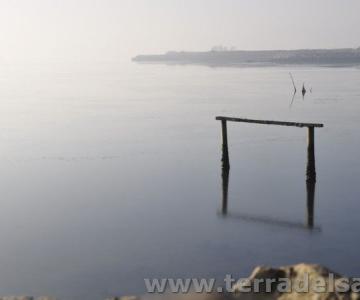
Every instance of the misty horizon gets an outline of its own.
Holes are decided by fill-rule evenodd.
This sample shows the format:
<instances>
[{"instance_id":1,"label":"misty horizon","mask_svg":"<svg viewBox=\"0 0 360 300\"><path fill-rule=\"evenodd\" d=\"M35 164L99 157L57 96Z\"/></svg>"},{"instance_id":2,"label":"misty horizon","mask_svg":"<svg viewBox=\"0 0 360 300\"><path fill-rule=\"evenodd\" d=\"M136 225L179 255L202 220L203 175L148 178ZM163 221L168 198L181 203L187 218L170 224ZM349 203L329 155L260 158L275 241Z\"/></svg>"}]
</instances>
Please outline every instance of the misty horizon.
<instances>
[{"instance_id":1,"label":"misty horizon","mask_svg":"<svg viewBox=\"0 0 360 300\"><path fill-rule=\"evenodd\" d=\"M262 0L246 1L224 0L202 0L187 2L176 0L125 0L119 1L113 0L69 1L42 0L30 1L20 0L18 1L2 1L0 5L0 19L1 33L0 62L20 60L51 60L55 59L70 60L127 60L137 54L145 53L163 53L170 50L181 51L206 51L216 44L234 46L243 50L290 49L315 49L356 48L360 46L360 28L358 18L360 2L355 0L346 1L346 5L341 0L296 0L292 1L282 0L268 1Z\"/></svg>"},{"instance_id":2,"label":"misty horizon","mask_svg":"<svg viewBox=\"0 0 360 300\"><path fill-rule=\"evenodd\" d=\"M349 47L327 48L295 48L293 49L289 48L277 49L279 48L273 49L268 48L262 49L241 49L234 46L229 47L220 45L224 48L222 49L214 49L214 48L219 46L210 47L212 48L205 50L206 49L194 50L175 50L175 49L164 51L166 52L159 53L161 52L153 53L138 53L138 55L146 54L147 55L156 55L160 54L177 53L183 53L181 52L189 53L196 52L194 53L213 52L222 52L220 51L229 52L235 52L237 51L242 52L240 51L247 52L260 52L281 51L299 51L320 50L360 50L360 46L358 47Z\"/></svg>"}]
</instances>

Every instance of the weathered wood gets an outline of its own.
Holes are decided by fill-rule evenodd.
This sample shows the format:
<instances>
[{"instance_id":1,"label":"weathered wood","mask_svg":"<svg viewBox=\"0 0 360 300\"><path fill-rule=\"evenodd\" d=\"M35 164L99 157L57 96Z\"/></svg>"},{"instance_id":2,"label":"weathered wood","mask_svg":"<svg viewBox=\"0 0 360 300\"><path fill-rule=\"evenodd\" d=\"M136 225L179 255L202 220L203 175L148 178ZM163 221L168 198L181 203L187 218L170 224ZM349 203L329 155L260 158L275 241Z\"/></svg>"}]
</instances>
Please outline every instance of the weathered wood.
<instances>
[{"instance_id":1,"label":"weathered wood","mask_svg":"<svg viewBox=\"0 0 360 300\"><path fill-rule=\"evenodd\" d=\"M315 131L313 127L309 127L311 128L308 128L308 140L307 159L308 157L306 174L307 176L307 181L316 181L316 175L315 156Z\"/></svg>"},{"instance_id":2,"label":"weathered wood","mask_svg":"<svg viewBox=\"0 0 360 300\"><path fill-rule=\"evenodd\" d=\"M311 123L291 122L280 121L262 120L257 120L242 118L236 118L230 117L218 116L217 115L216 120L222 121L241 122L248 123L252 123L268 125L275 125L286 126L301 127L299 128L307 127L312 128L316 127L320 128L325 126L323 124L315 123Z\"/></svg>"},{"instance_id":3,"label":"weathered wood","mask_svg":"<svg viewBox=\"0 0 360 300\"><path fill-rule=\"evenodd\" d=\"M308 130L308 145L310 149L314 150L315 146L314 145L315 136L314 132L314 128L312 127L311 126Z\"/></svg>"},{"instance_id":4,"label":"weathered wood","mask_svg":"<svg viewBox=\"0 0 360 300\"><path fill-rule=\"evenodd\" d=\"M251 123L270 125L290 126L299 127L307 127L308 129L307 165L306 172L307 202L307 228L314 230L314 207L315 195L316 177L315 154L315 127L324 127L324 124L310 123L284 122L280 121L252 120L253 119L236 118L218 116L216 119L222 122L222 136L223 140L222 151L222 163L223 161L222 170L223 195L222 210L222 214L227 216L228 200L229 170L230 166L228 148L227 125L227 121ZM293 226L295 225L288 222L280 222L280 224L288 226ZM262 219L249 217L248 219L253 219L257 221ZM268 222L268 220L264 220L262 221ZM274 223L271 219L270 222Z\"/></svg>"},{"instance_id":5,"label":"weathered wood","mask_svg":"<svg viewBox=\"0 0 360 300\"><path fill-rule=\"evenodd\" d=\"M311 228L314 226L314 206L315 194L316 178L316 174L315 151L315 131L313 127L308 127L308 139L307 160L306 177L307 199L308 221L308 227Z\"/></svg>"},{"instance_id":6,"label":"weathered wood","mask_svg":"<svg viewBox=\"0 0 360 300\"><path fill-rule=\"evenodd\" d=\"M230 168L229 157L228 147L227 130L227 124L225 120L222 120L222 137L223 141L222 146L222 158L223 168L228 169Z\"/></svg>"}]
</instances>

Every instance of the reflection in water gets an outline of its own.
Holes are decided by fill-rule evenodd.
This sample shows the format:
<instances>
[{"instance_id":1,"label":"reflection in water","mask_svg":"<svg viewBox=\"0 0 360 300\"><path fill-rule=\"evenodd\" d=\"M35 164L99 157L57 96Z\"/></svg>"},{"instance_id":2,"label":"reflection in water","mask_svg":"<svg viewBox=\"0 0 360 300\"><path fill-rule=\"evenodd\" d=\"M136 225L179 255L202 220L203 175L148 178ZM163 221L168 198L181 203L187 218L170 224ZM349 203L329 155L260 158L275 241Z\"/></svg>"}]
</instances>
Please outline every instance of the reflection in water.
<instances>
[{"instance_id":1,"label":"reflection in water","mask_svg":"<svg viewBox=\"0 0 360 300\"><path fill-rule=\"evenodd\" d=\"M305 96L306 92L307 92L305 87L305 83L303 83L302 92L303 99Z\"/></svg>"},{"instance_id":2,"label":"reflection in water","mask_svg":"<svg viewBox=\"0 0 360 300\"><path fill-rule=\"evenodd\" d=\"M237 213L229 213L225 215L228 218L249 222L259 223L267 225L274 226L284 227L292 229L309 230L317 232L321 232L321 228L316 226L310 227L306 225L301 222L296 222L288 220L280 220L276 218L251 214Z\"/></svg>"},{"instance_id":3,"label":"reflection in water","mask_svg":"<svg viewBox=\"0 0 360 300\"><path fill-rule=\"evenodd\" d=\"M229 179L230 169L225 162L222 165L222 210L221 212L223 216L231 217L232 218L255 222L264 223L268 225L274 225L286 227L291 228L307 228L307 229L319 231L321 229L314 226L314 203L315 199L316 179L315 151L314 142L314 128L309 128L309 140L307 152L306 184L307 196L307 225L290 221L279 220L267 217L252 215L240 214L236 214L228 213L228 199ZM223 152L223 163L224 161L224 155L227 154Z\"/></svg>"},{"instance_id":4,"label":"reflection in water","mask_svg":"<svg viewBox=\"0 0 360 300\"><path fill-rule=\"evenodd\" d=\"M290 104L290 109L292 107L295 99L296 94L296 90L295 90L292 97Z\"/></svg>"},{"instance_id":5,"label":"reflection in water","mask_svg":"<svg viewBox=\"0 0 360 300\"><path fill-rule=\"evenodd\" d=\"M228 203L228 197L229 179L229 173L230 169L226 167L223 167L222 170L222 213L223 215L227 215Z\"/></svg>"},{"instance_id":6,"label":"reflection in water","mask_svg":"<svg viewBox=\"0 0 360 300\"><path fill-rule=\"evenodd\" d=\"M314 228L314 209L315 191L316 181L311 181L307 180L306 184L307 190L307 224L310 229Z\"/></svg>"}]
</instances>

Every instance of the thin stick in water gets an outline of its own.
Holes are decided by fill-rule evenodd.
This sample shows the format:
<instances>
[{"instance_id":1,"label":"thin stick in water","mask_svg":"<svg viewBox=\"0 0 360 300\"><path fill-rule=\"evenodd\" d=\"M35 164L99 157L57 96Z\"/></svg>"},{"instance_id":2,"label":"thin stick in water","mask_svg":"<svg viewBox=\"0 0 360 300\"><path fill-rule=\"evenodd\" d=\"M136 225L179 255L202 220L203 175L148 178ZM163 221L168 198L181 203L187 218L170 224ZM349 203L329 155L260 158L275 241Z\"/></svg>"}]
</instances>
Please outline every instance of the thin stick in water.
<instances>
[{"instance_id":1,"label":"thin stick in water","mask_svg":"<svg viewBox=\"0 0 360 300\"><path fill-rule=\"evenodd\" d=\"M297 89L295 84L294 79L291 72L289 74L293 84L295 93L297 92Z\"/></svg>"}]
</instances>

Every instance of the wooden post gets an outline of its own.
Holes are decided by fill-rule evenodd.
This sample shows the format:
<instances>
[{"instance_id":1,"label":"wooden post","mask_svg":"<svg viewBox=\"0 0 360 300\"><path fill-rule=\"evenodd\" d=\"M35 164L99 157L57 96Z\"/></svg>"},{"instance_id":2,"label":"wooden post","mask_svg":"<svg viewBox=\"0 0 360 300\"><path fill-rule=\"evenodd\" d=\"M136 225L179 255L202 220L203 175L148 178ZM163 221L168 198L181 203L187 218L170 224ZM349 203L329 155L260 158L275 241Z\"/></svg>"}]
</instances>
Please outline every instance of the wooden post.
<instances>
[{"instance_id":1,"label":"wooden post","mask_svg":"<svg viewBox=\"0 0 360 300\"><path fill-rule=\"evenodd\" d=\"M315 134L314 132L315 128L321 128L325 125L318 123L311 123L293 122L281 121L263 120L259 120L243 118L238 118L221 116L217 116L215 119L222 122L222 137L223 141L222 148L222 167L228 169L230 168L229 157L228 145L227 132L227 122L236 122L249 123L269 125L288 126L303 128L305 127L308 128L308 155L307 176L307 180L311 180L316 181L315 160L315 147L314 142L315 138Z\"/></svg>"},{"instance_id":2,"label":"wooden post","mask_svg":"<svg viewBox=\"0 0 360 300\"><path fill-rule=\"evenodd\" d=\"M316 183L316 175L315 156L315 141L314 143L315 138L314 127L308 127L308 145L307 154L308 158L306 175L307 175L307 181L315 181Z\"/></svg>"},{"instance_id":3,"label":"wooden post","mask_svg":"<svg viewBox=\"0 0 360 300\"><path fill-rule=\"evenodd\" d=\"M222 125L222 137L223 141L222 146L222 167L226 169L230 169L229 156L228 148L227 129L227 124L226 120L223 120L221 121Z\"/></svg>"},{"instance_id":4,"label":"wooden post","mask_svg":"<svg viewBox=\"0 0 360 300\"><path fill-rule=\"evenodd\" d=\"M314 127L308 127L308 138L307 161L306 179L307 199L307 204L308 220L307 225L311 230L314 226L314 204L315 198L316 176L315 150L315 131Z\"/></svg>"}]
</instances>

